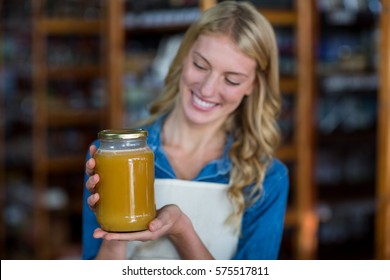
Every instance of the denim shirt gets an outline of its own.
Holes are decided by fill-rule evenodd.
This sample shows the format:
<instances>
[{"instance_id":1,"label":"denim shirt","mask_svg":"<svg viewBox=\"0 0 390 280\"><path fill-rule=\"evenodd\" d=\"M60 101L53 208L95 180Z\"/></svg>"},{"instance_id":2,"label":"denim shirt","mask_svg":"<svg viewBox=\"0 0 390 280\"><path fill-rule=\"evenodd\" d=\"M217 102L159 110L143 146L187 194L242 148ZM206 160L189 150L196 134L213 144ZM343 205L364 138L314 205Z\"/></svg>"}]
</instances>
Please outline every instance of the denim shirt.
<instances>
[{"instance_id":1,"label":"denim shirt","mask_svg":"<svg viewBox=\"0 0 390 280\"><path fill-rule=\"evenodd\" d=\"M263 184L263 190L259 199L244 211L241 227L241 233L235 254L233 259L265 259L270 260L278 258L279 251L283 232L284 218L286 209L289 183L288 176L288 171L284 164L279 161L274 159L269 166ZM176 175L170 164L162 146L160 136L163 120L161 118L146 128L148 131L148 145L153 150L155 157L155 178L166 178L175 179ZM233 141L233 137L228 137L224 150L223 155L219 158L208 163L193 180L218 183L228 184L230 176L230 172L232 164L228 153ZM96 257L102 240L93 238L93 231L99 227L95 215L90 209L87 203L88 192L84 186L83 205L82 238L83 247L82 250L82 259L92 259ZM99 147L99 142L95 140L94 144ZM87 160L91 157L87 154ZM86 174L85 182L88 178Z\"/></svg>"}]
</instances>

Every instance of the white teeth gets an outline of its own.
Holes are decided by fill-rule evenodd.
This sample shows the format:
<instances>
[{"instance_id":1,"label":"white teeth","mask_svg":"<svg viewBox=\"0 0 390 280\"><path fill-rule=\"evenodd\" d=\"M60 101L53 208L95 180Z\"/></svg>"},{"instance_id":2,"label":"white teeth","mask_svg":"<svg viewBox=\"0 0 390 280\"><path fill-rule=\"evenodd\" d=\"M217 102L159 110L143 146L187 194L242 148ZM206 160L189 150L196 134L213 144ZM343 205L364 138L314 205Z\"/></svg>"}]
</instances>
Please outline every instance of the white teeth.
<instances>
[{"instance_id":1,"label":"white teeth","mask_svg":"<svg viewBox=\"0 0 390 280\"><path fill-rule=\"evenodd\" d=\"M217 104L207 102L200 99L195 95L193 93L193 99L197 105L202 106L200 107L210 108L215 106Z\"/></svg>"}]
</instances>

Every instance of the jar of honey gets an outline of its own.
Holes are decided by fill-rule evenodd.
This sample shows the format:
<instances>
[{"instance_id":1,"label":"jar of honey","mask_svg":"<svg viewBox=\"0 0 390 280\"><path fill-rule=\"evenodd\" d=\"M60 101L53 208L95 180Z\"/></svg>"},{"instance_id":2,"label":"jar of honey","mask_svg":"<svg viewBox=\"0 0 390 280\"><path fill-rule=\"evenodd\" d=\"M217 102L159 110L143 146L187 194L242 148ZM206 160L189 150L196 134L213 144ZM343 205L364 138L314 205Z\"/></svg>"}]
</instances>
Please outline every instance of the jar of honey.
<instances>
[{"instance_id":1,"label":"jar of honey","mask_svg":"<svg viewBox=\"0 0 390 280\"><path fill-rule=\"evenodd\" d=\"M113 232L125 232L138 231L147 229L149 223L156 215L156 210L154 194L154 154L147 144L147 131L142 129L132 130L125 129L121 130L103 130L98 133L98 137L100 141L100 145L94 156L96 163L95 172L99 175L100 179L96 187L96 192L99 193L100 198L96 206L96 214L98 222L103 230Z\"/></svg>"}]
</instances>

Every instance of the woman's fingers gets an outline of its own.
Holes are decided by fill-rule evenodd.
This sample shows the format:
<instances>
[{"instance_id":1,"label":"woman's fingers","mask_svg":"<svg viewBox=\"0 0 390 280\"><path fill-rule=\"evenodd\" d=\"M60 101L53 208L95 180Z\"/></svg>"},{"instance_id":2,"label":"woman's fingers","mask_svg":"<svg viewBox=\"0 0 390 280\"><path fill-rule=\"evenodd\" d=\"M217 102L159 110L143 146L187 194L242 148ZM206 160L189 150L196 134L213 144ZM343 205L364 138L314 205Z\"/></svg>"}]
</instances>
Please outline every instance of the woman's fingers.
<instances>
[{"instance_id":1,"label":"woman's fingers","mask_svg":"<svg viewBox=\"0 0 390 280\"><path fill-rule=\"evenodd\" d=\"M98 193L94 193L96 194L93 194L87 198L87 202L91 210L94 211L96 210L96 204L98 201L100 197Z\"/></svg>"},{"instance_id":2,"label":"woman's fingers","mask_svg":"<svg viewBox=\"0 0 390 280\"><path fill-rule=\"evenodd\" d=\"M94 170L96 163L95 159L94 158L90 158L86 163L85 167L86 171L86 173L88 176L92 176L94 174Z\"/></svg>"},{"instance_id":3,"label":"woman's fingers","mask_svg":"<svg viewBox=\"0 0 390 280\"><path fill-rule=\"evenodd\" d=\"M102 228L97 228L94 232L93 237L96 238L102 238L106 240L128 241L142 241L155 240L156 238L154 234L148 230L134 232L124 233L119 233L107 232L101 229Z\"/></svg>"},{"instance_id":4,"label":"woman's fingers","mask_svg":"<svg viewBox=\"0 0 390 280\"><path fill-rule=\"evenodd\" d=\"M158 212L156 219L153 220L149 225L149 230L153 232L162 231L163 233L174 234L179 230L180 226L178 222L179 221L183 214L183 213L180 208L176 205L170 204L172 205L167 205L161 208Z\"/></svg>"},{"instance_id":5,"label":"woman's fingers","mask_svg":"<svg viewBox=\"0 0 390 280\"><path fill-rule=\"evenodd\" d=\"M175 205L167 205L158 210L156 218L150 222L149 227L150 232L155 232L164 228L165 226L165 229L169 229L175 222L177 220L177 216L181 213L181 210Z\"/></svg>"},{"instance_id":6,"label":"woman's fingers","mask_svg":"<svg viewBox=\"0 0 390 280\"><path fill-rule=\"evenodd\" d=\"M97 147L95 145L91 145L89 149L89 151L92 158L93 156L97 150Z\"/></svg>"},{"instance_id":7,"label":"woman's fingers","mask_svg":"<svg viewBox=\"0 0 390 280\"><path fill-rule=\"evenodd\" d=\"M94 170L96 163L95 158L94 160L93 156L97 150L97 147L95 145L91 145L89 149L89 152L91 157L86 163L86 172L88 176L92 176L94 174Z\"/></svg>"},{"instance_id":8,"label":"woman's fingers","mask_svg":"<svg viewBox=\"0 0 390 280\"><path fill-rule=\"evenodd\" d=\"M89 177L86 182L86 187L88 191L92 194L93 194L97 191L96 190L95 188L97 183L99 182L100 178L98 174L96 174L94 175Z\"/></svg>"},{"instance_id":9,"label":"woman's fingers","mask_svg":"<svg viewBox=\"0 0 390 280\"><path fill-rule=\"evenodd\" d=\"M150 222L150 225L149 223L148 228L151 232L155 232L159 230L163 227L164 223L159 219L157 218Z\"/></svg>"},{"instance_id":10,"label":"woman's fingers","mask_svg":"<svg viewBox=\"0 0 390 280\"><path fill-rule=\"evenodd\" d=\"M182 215L182 211L175 205L167 205L159 210L156 218L149 223L148 230L134 232L122 233L115 233L107 232L99 228L95 230L93 236L96 238L103 238L107 240L111 240L138 241L142 241L155 240L165 235L169 234L176 233L178 229L177 222ZM93 198L91 198L91 202L94 202Z\"/></svg>"},{"instance_id":11,"label":"woman's fingers","mask_svg":"<svg viewBox=\"0 0 390 280\"><path fill-rule=\"evenodd\" d=\"M91 209L95 211L95 205L99 197L98 195L94 195L96 191L95 187L97 183L98 183L100 179L98 174L94 174L94 170L96 163L95 159L93 157L97 149L95 145L91 145L89 150L91 157L86 163L86 173L89 177L86 182L86 187L88 191L92 194L88 199L88 203Z\"/></svg>"}]
</instances>

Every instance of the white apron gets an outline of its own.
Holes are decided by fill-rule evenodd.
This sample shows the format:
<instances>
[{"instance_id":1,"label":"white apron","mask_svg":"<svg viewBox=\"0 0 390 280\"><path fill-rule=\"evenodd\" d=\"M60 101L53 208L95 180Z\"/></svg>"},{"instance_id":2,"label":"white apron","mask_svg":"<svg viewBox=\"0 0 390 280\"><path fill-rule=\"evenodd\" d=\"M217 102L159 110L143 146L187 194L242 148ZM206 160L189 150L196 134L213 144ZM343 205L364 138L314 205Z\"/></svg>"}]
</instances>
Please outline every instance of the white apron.
<instances>
[{"instance_id":1,"label":"white apron","mask_svg":"<svg viewBox=\"0 0 390 280\"><path fill-rule=\"evenodd\" d=\"M168 204L176 204L190 218L197 233L214 258L219 259L230 259L236 251L239 231L234 229L233 225L224 223L233 210L233 207L227 195L228 185L215 183L198 182L174 179L155 179L155 196L157 209ZM170 241L167 237L155 241L139 242L129 242L128 246L127 255L128 259L181 259Z\"/></svg>"}]
</instances>

